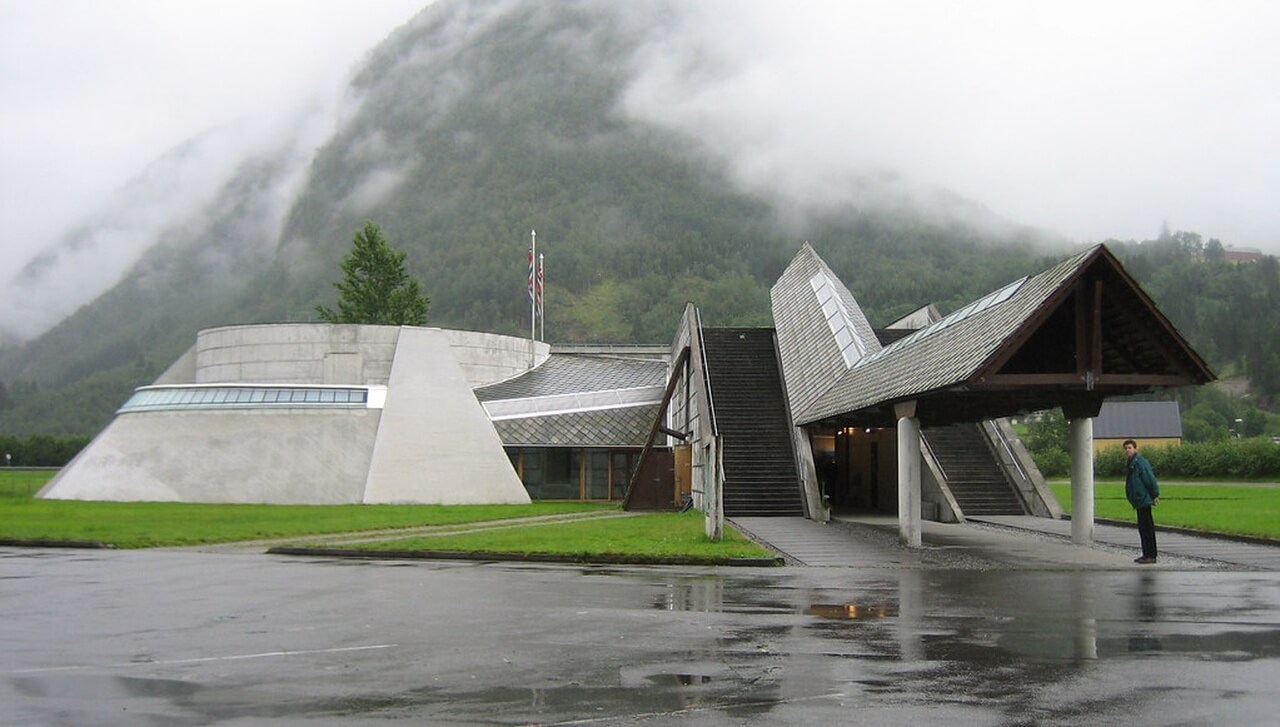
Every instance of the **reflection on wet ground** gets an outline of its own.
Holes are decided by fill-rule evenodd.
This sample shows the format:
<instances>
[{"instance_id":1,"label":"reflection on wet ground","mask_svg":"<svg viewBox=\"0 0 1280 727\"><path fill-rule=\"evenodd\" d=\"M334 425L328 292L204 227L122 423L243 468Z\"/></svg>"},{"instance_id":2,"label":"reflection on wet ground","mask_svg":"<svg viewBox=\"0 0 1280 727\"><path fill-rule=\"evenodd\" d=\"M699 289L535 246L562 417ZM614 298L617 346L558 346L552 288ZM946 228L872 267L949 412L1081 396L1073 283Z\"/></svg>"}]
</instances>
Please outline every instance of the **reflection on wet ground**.
<instances>
[{"instance_id":1,"label":"reflection on wet ground","mask_svg":"<svg viewBox=\"0 0 1280 727\"><path fill-rule=\"evenodd\" d=\"M533 724L642 722L811 724L817 722L912 723L1267 723L1280 684L1280 577L1271 573L958 571L934 570L594 568L516 565L304 561L206 554L113 553L85 558L3 552L0 576L17 585L0 589L0 616L6 624L6 647L0 667L0 723L199 724L305 721L344 724L402 719L435 723Z\"/></svg>"}]
</instances>

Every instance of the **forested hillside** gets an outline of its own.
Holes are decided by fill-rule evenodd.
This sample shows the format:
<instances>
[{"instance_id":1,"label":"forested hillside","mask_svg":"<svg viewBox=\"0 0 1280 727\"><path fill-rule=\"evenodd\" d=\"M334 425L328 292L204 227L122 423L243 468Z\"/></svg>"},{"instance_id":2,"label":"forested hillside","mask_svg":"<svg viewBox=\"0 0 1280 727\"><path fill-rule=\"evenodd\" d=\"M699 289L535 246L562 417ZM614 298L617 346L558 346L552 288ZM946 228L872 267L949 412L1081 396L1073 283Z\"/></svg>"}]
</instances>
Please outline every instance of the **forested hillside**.
<instances>
[{"instance_id":1,"label":"forested hillside","mask_svg":"<svg viewBox=\"0 0 1280 727\"><path fill-rule=\"evenodd\" d=\"M312 319L314 304L332 302L339 261L366 220L378 223L432 300L429 325L518 334L528 331L525 254L532 228L546 257L546 333L551 341L667 342L686 300L699 303L708 326L769 325L768 288L803 241L809 241L851 288L875 324L884 324L928 302L950 310L1017 277L1043 269L1072 249L1062 239L1005 221L962 199L931 197L886 207L863 200L874 175L849 188L846 205L815 210L743 192L695 138L635 121L620 109L637 51L665 26L660 5L592 1L506 4L440 0L373 50L351 85L351 111L311 160L306 179L277 214L288 149L245 161L212 204L171 226L121 283L36 340L0 351L0 434L78 434L98 431L135 386L150 383L207 326ZM1276 311L1275 260L1253 268L1211 262L1197 267L1180 248L1163 243L1120 246L1133 271L1215 368L1240 366L1274 396ZM1220 342L1225 320L1245 325L1252 327Z\"/></svg>"}]
</instances>

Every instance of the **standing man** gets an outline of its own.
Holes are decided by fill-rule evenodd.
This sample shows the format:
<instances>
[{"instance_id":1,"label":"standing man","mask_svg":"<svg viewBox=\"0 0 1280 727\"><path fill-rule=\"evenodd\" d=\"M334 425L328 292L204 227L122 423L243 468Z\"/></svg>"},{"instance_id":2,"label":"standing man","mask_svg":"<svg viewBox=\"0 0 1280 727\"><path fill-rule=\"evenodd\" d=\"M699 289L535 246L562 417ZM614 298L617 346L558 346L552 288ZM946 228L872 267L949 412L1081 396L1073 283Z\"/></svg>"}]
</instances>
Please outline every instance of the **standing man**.
<instances>
[{"instance_id":1,"label":"standing man","mask_svg":"<svg viewBox=\"0 0 1280 727\"><path fill-rule=\"evenodd\" d=\"M1157 552L1155 528L1152 512L1152 508L1159 503L1159 490L1157 480L1147 459L1137 452L1137 443L1131 439L1126 439L1123 444L1127 460L1127 473L1125 487L1126 497L1137 512L1137 521L1143 555L1134 561L1140 564L1151 564L1157 561Z\"/></svg>"}]
</instances>

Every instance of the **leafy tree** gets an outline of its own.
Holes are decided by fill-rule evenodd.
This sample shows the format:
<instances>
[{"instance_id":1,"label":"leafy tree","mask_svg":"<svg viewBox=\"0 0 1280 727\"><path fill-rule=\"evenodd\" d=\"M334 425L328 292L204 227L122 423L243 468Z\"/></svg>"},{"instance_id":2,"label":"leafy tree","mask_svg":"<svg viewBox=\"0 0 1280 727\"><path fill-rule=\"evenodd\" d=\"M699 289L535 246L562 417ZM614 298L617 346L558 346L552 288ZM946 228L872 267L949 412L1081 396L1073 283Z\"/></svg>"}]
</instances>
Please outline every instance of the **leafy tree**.
<instances>
[{"instance_id":1,"label":"leafy tree","mask_svg":"<svg viewBox=\"0 0 1280 727\"><path fill-rule=\"evenodd\" d=\"M354 237L352 251L340 262L345 279L332 285L339 291L336 311L322 305L314 306L317 312L326 322L389 325L410 325L417 326L425 324L430 299L422 294L420 281L408 275L404 263L407 252L392 248L386 240L379 226L370 221Z\"/></svg>"}]
</instances>

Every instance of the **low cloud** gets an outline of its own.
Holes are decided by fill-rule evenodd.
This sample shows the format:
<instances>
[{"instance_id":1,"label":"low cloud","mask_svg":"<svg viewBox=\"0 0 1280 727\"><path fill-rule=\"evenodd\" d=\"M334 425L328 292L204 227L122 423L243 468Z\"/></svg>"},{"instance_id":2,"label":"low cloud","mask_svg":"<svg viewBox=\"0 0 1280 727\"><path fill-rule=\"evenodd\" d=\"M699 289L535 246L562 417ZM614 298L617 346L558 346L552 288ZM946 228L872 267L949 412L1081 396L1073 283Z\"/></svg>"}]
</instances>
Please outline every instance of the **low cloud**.
<instances>
[{"instance_id":1,"label":"low cloud","mask_svg":"<svg viewBox=\"0 0 1280 727\"><path fill-rule=\"evenodd\" d=\"M648 47L626 100L628 114L688 132L728 162L742 186L818 205L858 200L857 181L881 174L899 175L902 188L949 188L1010 219L1084 240L1154 237L1163 221L1235 244L1258 246L1280 253L1280 209L1272 203L1280 182L1280 96L1270 75L1280 64L1280 6L1261 2L1082 2L1060 3L903 1L898 3L772 2L765 0L707 0L672 5L680 12L671 29Z\"/></svg>"}]
</instances>

